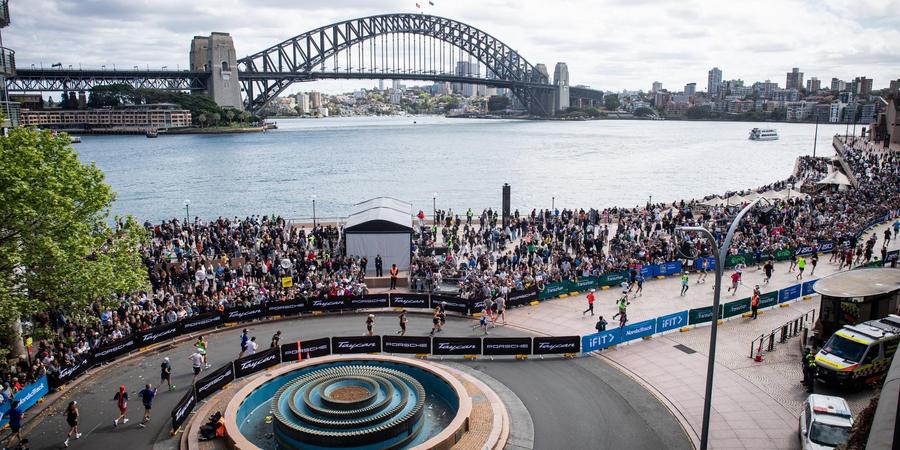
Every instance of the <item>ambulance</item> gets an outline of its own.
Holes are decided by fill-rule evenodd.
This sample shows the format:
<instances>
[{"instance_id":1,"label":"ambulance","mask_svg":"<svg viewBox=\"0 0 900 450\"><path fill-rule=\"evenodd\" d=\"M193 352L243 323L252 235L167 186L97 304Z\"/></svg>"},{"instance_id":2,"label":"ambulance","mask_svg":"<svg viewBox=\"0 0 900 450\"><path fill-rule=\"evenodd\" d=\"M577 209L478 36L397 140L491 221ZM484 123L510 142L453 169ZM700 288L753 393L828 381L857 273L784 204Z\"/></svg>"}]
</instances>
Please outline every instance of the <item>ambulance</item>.
<instances>
[{"instance_id":1,"label":"ambulance","mask_svg":"<svg viewBox=\"0 0 900 450\"><path fill-rule=\"evenodd\" d=\"M881 319L868 321L854 325L847 325L835 332L815 356L818 379L827 383L856 387L880 381L886 374L900 342L900 316L893 314Z\"/></svg>"}]
</instances>

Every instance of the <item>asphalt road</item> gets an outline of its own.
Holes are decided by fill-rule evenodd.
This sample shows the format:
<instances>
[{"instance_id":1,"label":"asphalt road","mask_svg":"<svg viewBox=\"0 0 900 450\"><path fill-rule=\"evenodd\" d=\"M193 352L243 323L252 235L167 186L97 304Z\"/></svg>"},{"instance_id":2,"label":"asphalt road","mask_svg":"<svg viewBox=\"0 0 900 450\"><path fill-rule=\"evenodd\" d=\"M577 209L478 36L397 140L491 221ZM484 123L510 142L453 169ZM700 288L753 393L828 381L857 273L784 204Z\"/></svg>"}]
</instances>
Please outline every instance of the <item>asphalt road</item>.
<instances>
[{"instance_id":1,"label":"asphalt road","mask_svg":"<svg viewBox=\"0 0 900 450\"><path fill-rule=\"evenodd\" d=\"M505 383L520 397L530 412L535 424L535 449L559 448L559 436L565 436L569 441L565 448L579 449L616 448L690 448L687 438L675 420L664 406L638 384L596 358L589 357L572 360L552 359L541 361L484 360L469 364ZM171 427L170 413L192 379L189 357L193 350L192 341L148 352L129 361L116 364L66 392L64 397L45 412L38 425L27 433L32 449L61 449L68 427L62 414L69 400L75 399L79 405L81 439L69 442L72 449L151 449L176 448L177 444L168 434ZM261 350L267 348L275 330L282 330L282 343L328 336L362 335L365 331L365 314L349 314L341 316L324 316L272 323L249 324L250 336L256 336ZM159 381L159 366L166 355L172 361L174 390L160 389L156 398L151 422L143 430L137 427L144 410L136 394L148 382L156 386ZM238 356L240 327L209 335L209 360L214 369ZM112 423L118 412L113 397L120 384L126 384L130 398L128 424L114 428ZM475 321L449 317L444 336L476 336L482 334L473 328ZM394 334L399 328L395 313L376 314L375 334ZM430 316L409 314L408 335L426 335L431 329ZM490 335L505 336L526 335L518 330L498 326L490 331ZM26 414L26 431L30 419Z\"/></svg>"}]
</instances>

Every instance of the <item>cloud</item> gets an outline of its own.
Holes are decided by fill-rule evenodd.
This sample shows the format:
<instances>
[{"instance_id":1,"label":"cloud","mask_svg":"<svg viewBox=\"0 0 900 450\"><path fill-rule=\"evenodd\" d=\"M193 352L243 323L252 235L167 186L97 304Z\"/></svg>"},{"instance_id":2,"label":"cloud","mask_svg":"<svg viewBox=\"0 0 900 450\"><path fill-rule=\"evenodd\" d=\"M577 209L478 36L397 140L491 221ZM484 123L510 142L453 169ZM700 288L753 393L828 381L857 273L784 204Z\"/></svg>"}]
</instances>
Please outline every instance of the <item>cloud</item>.
<instances>
[{"instance_id":1,"label":"cloud","mask_svg":"<svg viewBox=\"0 0 900 450\"><path fill-rule=\"evenodd\" d=\"M532 63L544 62L551 71L555 62L566 61L573 84L585 84L605 90L648 89L653 81L662 81L667 88L678 89L689 81L705 87L706 73L713 65L722 68L725 79L740 78L748 82L769 79L783 84L785 75L792 67L823 80L864 75L874 78L876 89L899 77L900 69L892 44L900 40L900 0L763 0L747 4L709 0L685 0L676 4L659 0L569 0L549 2L540 0L433 0L436 6L420 0L425 12L462 21L484 30L519 51ZM15 50L20 67L57 62L87 67L112 66L186 67L191 37L219 30L233 34L239 57L256 52L308 30L345 19L394 12L416 12L415 0L193 0L31 0L11 3L12 25L2 31L5 45ZM336 80L295 86L291 89L347 90L377 84L373 81Z\"/></svg>"}]
</instances>

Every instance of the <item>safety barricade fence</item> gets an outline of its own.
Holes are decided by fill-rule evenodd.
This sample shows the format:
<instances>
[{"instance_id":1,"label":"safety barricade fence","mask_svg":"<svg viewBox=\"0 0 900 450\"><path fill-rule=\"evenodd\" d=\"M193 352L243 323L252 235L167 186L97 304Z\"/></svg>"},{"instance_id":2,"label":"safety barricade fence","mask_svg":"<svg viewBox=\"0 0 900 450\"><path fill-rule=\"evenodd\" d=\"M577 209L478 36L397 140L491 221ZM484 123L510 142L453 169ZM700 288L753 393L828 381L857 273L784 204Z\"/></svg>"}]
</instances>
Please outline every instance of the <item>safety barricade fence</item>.
<instances>
[{"instance_id":1,"label":"safety barricade fence","mask_svg":"<svg viewBox=\"0 0 900 450\"><path fill-rule=\"evenodd\" d=\"M3 402L0 406L0 430L8 424L9 420L7 413L11 408L12 401L14 401L19 401L18 408L23 414L34 405L49 392L49 385L47 376L43 375L35 381L26 385L20 390L14 394L12 400Z\"/></svg>"},{"instance_id":2,"label":"safety barricade fence","mask_svg":"<svg viewBox=\"0 0 900 450\"><path fill-rule=\"evenodd\" d=\"M759 361L762 360L760 355L764 352L770 352L774 351L776 347L776 343L784 343L790 338L798 335L811 328L815 324L816 311L813 309L796 318L789 321L767 333L765 333L752 340L750 346L750 358L755 358Z\"/></svg>"}]
</instances>

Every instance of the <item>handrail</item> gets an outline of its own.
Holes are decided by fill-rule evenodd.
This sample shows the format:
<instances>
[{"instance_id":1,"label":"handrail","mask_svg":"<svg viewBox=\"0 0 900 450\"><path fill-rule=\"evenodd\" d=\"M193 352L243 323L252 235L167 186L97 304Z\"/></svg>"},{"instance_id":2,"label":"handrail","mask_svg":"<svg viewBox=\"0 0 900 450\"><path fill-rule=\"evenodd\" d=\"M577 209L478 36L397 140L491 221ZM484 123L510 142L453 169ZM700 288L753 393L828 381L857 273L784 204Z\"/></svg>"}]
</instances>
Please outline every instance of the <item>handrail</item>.
<instances>
[{"instance_id":1,"label":"handrail","mask_svg":"<svg viewBox=\"0 0 900 450\"><path fill-rule=\"evenodd\" d=\"M784 343L790 338L799 335L802 331L807 330L815 321L816 310L812 309L798 317L785 323L784 325L774 329L768 334L762 334L751 342L750 347L750 353L749 357L752 358L763 351L763 344L766 343L766 352L772 352L775 348L775 336L779 334L778 343Z\"/></svg>"}]
</instances>

